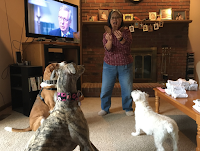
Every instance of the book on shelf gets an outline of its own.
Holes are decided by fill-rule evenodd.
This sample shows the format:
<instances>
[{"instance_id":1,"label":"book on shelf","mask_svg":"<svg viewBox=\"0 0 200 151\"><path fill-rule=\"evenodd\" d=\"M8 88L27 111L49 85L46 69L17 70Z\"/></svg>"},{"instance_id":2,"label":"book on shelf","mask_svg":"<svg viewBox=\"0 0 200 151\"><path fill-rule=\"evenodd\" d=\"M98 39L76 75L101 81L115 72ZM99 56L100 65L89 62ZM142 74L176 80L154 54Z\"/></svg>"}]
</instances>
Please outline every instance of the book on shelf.
<instances>
[{"instance_id":1,"label":"book on shelf","mask_svg":"<svg viewBox=\"0 0 200 151\"><path fill-rule=\"evenodd\" d=\"M32 91L37 91L38 89L37 88L36 81L35 77L30 77L30 80Z\"/></svg>"},{"instance_id":2,"label":"book on shelf","mask_svg":"<svg viewBox=\"0 0 200 151\"><path fill-rule=\"evenodd\" d=\"M38 77L32 77L28 78L29 88L29 92L34 91L40 90L41 89L40 85L42 81L42 76Z\"/></svg>"},{"instance_id":3,"label":"book on shelf","mask_svg":"<svg viewBox=\"0 0 200 151\"><path fill-rule=\"evenodd\" d=\"M42 76L38 77L36 77L37 79L37 87L39 91L41 88L40 84L42 83Z\"/></svg>"}]
</instances>

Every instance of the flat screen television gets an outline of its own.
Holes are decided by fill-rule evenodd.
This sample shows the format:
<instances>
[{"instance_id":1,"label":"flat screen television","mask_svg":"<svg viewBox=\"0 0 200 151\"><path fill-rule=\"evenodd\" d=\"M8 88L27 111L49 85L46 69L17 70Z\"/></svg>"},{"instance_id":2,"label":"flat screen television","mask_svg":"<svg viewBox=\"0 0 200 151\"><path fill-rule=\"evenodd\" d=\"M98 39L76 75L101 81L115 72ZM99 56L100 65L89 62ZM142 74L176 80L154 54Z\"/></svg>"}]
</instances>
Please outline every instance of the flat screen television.
<instances>
[{"instance_id":1,"label":"flat screen television","mask_svg":"<svg viewBox=\"0 0 200 151\"><path fill-rule=\"evenodd\" d=\"M26 37L32 37L37 38L42 37L48 39L52 39L57 40L55 39L66 37L63 39L70 40L68 41L73 40L73 32L78 32L78 6L74 4L68 2L56 0L25 0L25 21L26 33Z\"/></svg>"}]
</instances>

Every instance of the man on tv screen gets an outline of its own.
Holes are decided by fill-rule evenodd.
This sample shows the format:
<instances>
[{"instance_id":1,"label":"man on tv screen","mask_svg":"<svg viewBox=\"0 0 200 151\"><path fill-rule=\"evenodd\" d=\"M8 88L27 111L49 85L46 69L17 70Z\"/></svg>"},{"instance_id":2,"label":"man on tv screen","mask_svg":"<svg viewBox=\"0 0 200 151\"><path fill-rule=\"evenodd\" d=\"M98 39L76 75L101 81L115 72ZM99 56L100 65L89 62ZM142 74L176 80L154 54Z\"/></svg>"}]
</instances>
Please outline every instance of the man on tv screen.
<instances>
[{"instance_id":1,"label":"man on tv screen","mask_svg":"<svg viewBox=\"0 0 200 151\"><path fill-rule=\"evenodd\" d=\"M60 7L58 15L59 26L60 27L49 32L49 35L55 36L66 37L73 38L73 34L74 30L70 27L71 23L72 16L71 11L66 5L64 5Z\"/></svg>"}]
</instances>

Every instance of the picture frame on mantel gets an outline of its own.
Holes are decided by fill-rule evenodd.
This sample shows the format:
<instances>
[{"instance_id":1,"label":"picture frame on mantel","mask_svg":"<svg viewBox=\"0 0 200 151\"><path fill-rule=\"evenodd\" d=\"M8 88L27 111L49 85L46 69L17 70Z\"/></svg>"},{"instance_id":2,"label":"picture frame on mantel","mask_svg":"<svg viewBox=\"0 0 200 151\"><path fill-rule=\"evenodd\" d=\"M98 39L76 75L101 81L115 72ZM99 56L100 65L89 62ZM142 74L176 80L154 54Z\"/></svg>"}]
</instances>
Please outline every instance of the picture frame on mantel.
<instances>
[{"instance_id":1,"label":"picture frame on mantel","mask_svg":"<svg viewBox=\"0 0 200 151\"><path fill-rule=\"evenodd\" d=\"M123 14L123 20L126 21L132 21L133 20L133 16L135 15L131 14Z\"/></svg>"},{"instance_id":2,"label":"picture frame on mantel","mask_svg":"<svg viewBox=\"0 0 200 151\"><path fill-rule=\"evenodd\" d=\"M186 10L173 10L173 20L186 20Z\"/></svg>"},{"instance_id":3,"label":"picture frame on mantel","mask_svg":"<svg viewBox=\"0 0 200 151\"><path fill-rule=\"evenodd\" d=\"M104 9L100 9L98 10L99 14L99 20L102 21L107 21L109 13L108 10Z\"/></svg>"},{"instance_id":4,"label":"picture frame on mantel","mask_svg":"<svg viewBox=\"0 0 200 151\"><path fill-rule=\"evenodd\" d=\"M163 20L172 20L172 8L167 8L163 9L160 9L160 19Z\"/></svg>"},{"instance_id":5,"label":"picture frame on mantel","mask_svg":"<svg viewBox=\"0 0 200 151\"><path fill-rule=\"evenodd\" d=\"M87 21L98 21L98 16L96 15L87 15Z\"/></svg>"},{"instance_id":6,"label":"picture frame on mantel","mask_svg":"<svg viewBox=\"0 0 200 151\"><path fill-rule=\"evenodd\" d=\"M149 12L149 20L151 20L152 21L157 19L157 13L155 12Z\"/></svg>"}]
</instances>

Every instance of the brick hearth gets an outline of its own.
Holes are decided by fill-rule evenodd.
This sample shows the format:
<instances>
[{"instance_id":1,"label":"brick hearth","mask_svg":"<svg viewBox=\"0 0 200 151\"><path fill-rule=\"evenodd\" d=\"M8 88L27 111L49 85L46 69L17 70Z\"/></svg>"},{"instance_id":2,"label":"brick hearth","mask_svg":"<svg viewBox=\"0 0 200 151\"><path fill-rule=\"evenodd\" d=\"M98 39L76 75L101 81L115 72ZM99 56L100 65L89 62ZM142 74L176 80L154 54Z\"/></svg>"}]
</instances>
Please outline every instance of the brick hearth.
<instances>
[{"instance_id":1,"label":"brick hearth","mask_svg":"<svg viewBox=\"0 0 200 151\"><path fill-rule=\"evenodd\" d=\"M87 97L100 97L101 87L102 84L100 83L83 83L82 86L82 91L84 96ZM133 83L133 90L140 90L145 92L149 94L150 97L154 97L154 93L153 88L158 87L162 87L165 85L158 83ZM119 83L115 83L115 85L113 91L112 96L117 97L121 97L121 88Z\"/></svg>"}]
</instances>

